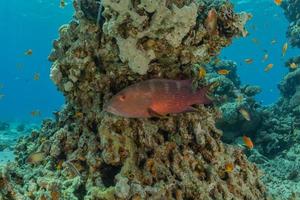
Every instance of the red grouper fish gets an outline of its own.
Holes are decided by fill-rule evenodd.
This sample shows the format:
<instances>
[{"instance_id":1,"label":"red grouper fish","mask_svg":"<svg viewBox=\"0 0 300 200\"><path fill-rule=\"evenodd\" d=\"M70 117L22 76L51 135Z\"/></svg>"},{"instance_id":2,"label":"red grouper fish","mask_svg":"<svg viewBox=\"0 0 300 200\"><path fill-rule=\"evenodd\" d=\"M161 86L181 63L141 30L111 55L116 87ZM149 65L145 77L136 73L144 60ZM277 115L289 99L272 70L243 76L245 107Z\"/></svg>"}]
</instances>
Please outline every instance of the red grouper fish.
<instances>
[{"instance_id":1,"label":"red grouper fish","mask_svg":"<svg viewBox=\"0 0 300 200\"><path fill-rule=\"evenodd\" d=\"M113 114L120 116L132 118L142 118L163 116L167 114L172 114L193 111L196 109L191 106L197 104L211 104L212 102L208 95L210 91L210 86L209 86L193 91L192 86L192 80L179 80L157 79L151 79L134 84L124 89L112 97L104 106L104 110Z\"/></svg>"}]
</instances>

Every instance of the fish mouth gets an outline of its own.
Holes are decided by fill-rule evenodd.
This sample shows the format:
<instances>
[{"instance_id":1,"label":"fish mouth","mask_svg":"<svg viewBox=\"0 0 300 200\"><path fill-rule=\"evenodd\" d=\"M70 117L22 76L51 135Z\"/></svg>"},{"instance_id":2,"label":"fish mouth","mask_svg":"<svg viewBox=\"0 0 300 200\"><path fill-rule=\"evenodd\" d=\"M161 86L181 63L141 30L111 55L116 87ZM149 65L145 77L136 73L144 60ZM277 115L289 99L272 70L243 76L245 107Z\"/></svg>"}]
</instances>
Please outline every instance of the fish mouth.
<instances>
[{"instance_id":1,"label":"fish mouth","mask_svg":"<svg viewBox=\"0 0 300 200\"><path fill-rule=\"evenodd\" d=\"M104 111L114 114L117 114L118 113L116 109L107 103L105 105L104 103L103 110Z\"/></svg>"}]
</instances>

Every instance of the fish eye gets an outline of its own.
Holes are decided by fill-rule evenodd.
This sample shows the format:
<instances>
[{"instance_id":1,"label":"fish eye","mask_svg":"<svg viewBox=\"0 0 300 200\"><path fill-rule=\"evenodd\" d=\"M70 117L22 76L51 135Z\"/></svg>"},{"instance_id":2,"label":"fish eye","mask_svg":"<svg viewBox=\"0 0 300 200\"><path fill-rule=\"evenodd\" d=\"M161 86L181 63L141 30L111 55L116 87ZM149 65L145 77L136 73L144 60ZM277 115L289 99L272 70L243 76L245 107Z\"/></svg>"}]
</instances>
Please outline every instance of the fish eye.
<instances>
[{"instance_id":1,"label":"fish eye","mask_svg":"<svg viewBox=\"0 0 300 200\"><path fill-rule=\"evenodd\" d=\"M118 98L122 101L125 101L126 96L124 95L122 95Z\"/></svg>"}]
</instances>

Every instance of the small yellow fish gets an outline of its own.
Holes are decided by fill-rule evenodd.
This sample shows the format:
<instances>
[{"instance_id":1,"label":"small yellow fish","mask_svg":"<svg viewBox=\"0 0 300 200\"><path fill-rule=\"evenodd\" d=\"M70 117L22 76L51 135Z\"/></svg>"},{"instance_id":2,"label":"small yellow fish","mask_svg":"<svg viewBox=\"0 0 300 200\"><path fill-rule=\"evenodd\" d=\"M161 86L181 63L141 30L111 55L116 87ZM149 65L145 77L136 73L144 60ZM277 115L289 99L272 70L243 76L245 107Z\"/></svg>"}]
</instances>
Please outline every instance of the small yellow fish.
<instances>
[{"instance_id":1,"label":"small yellow fish","mask_svg":"<svg viewBox=\"0 0 300 200\"><path fill-rule=\"evenodd\" d=\"M277 43L278 42L274 39L272 40L271 41L272 46L273 45Z\"/></svg>"},{"instance_id":2,"label":"small yellow fish","mask_svg":"<svg viewBox=\"0 0 300 200\"><path fill-rule=\"evenodd\" d=\"M251 38L253 39L251 41L255 44L259 44L259 40L255 38Z\"/></svg>"},{"instance_id":3,"label":"small yellow fish","mask_svg":"<svg viewBox=\"0 0 300 200\"><path fill-rule=\"evenodd\" d=\"M198 75L200 79L204 79L206 75L206 69L205 68L201 66L199 69Z\"/></svg>"},{"instance_id":4,"label":"small yellow fish","mask_svg":"<svg viewBox=\"0 0 300 200\"><path fill-rule=\"evenodd\" d=\"M60 0L60 8L63 8L68 4L64 1L66 0Z\"/></svg>"},{"instance_id":5,"label":"small yellow fish","mask_svg":"<svg viewBox=\"0 0 300 200\"><path fill-rule=\"evenodd\" d=\"M64 161L63 160L59 160L56 167L56 170L62 170Z\"/></svg>"},{"instance_id":6,"label":"small yellow fish","mask_svg":"<svg viewBox=\"0 0 300 200\"><path fill-rule=\"evenodd\" d=\"M274 64L271 63L269 64L265 67L264 71L267 72L271 70L273 68Z\"/></svg>"},{"instance_id":7,"label":"small yellow fish","mask_svg":"<svg viewBox=\"0 0 300 200\"><path fill-rule=\"evenodd\" d=\"M242 95L238 95L236 100L237 100L238 105L239 105L243 102L244 98Z\"/></svg>"},{"instance_id":8,"label":"small yellow fish","mask_svg":"<svg viewBox=\"0 0 300 200\"><path fill-rule=\"evenodd\" d=\"M16 66L17 69L20 70L24 67L24 64L20 63L17 63Z\"/></svg>"},{"instance_id":9,"label":"small yellow fish","mask_svg":"<svg viewBox=\"0 0 300 200\"><path fill-rule=\"evenodd\" d=\"M83 117L83 113L78 111L75 113L75 117L78 118L82 118Z\"/></svg>"},{"instance_id":10,"label":"small yellow fish","mask_svg":"<svg viewBox=\"0 0 300 200\"><path fill-rule=\"evenodd\" d=\"M263 57L263 61L266 61L269 57L268 53L265 53Z\"/></svg>"},{"instance_id":11,"label":"small yellow fish","mask_svg":"<svg viewBox=\"0 0 300 200\"><path fill-rule=\"evenodd\" d=\"M282 56L285 56L286 52L288 48L288 44L289 43L285 42L282 48Z\"/></svg>"},{"instance_id":12,"label":"small yellow fish","mask_svg":"<svg viewBox=\"0 0 300 200\"><path fill-rule=\"evenodd\" d=\"M46 156L45 155L43 152L35 152L37 153L33 153L30 155L29 156L26 161L29 163L34 164L40 163L40 162L44 160Z\"/></svg>"},{"instance_id":13,"label":"small yellow fish","mask_svg":"<svg viewBox=\"0 0 300 200\"><path fill-rule=\"evenodd\" d=\"M231 162L227 163L225 165L225 172L229 172L228 173L232 172L234 168L234 164Z\"/></svg>"},{"instance_id":14,"label":"small yellow fish","mask_svg":"<svg viewBox=\"0 0 300 200\"><path fill-rule=\"evenodd\" d=\"M28 56L31 56L33 52L32 49L27 49L29 50L26 50L24 54Z\"/></svg>"},{"instance_id":15,"label":"small yellow fish","mask_svg":"<svg viewBox=\"0 0 300 200\"><path fill-rule=\"evenodd\" d=\"M39 73L35 73L34 76L34 80L36 81L40 79L40 74Z\"/></svg>"},{"instance_id":16,"label":"small yellow fish","mask_svg":"<svg viewBox=\"0 0 300 200\"><path fill-rule=\"evenodd\" d=\"M240 114L244 117L243 118L247 120L248 121L252 120L251 119L250 115L247 110L243 109L245 108L240 108L242 109L239 109Z\"/></svg>"},{"instance_id":17,"label":"small yellow fish","mask_svg":"<svg viewBox=\"0 0 300 200\"><path fill-rule=\"evenodd\" d=\"M291 69L295 69L299 66L297 64L293 62L294 63L290 63L289 66Z\"/></svg>"},{"instance_id":18,"label":"small yellow fish","mask_svg":"<svg viewBox=\"0 0 300 200\"><path fill-rule=\"evenodd\" d=\"M221 75L227 75L231 72L230 71L225 69L220 69L222 70L218 70L217 73Z\"/></svg>"},{"instance_id":19,"label":"small yellow fish","mask_svg":"<svg viewBox=\"0 0 300 200\"><path fill-rule=\"evenodd\" d=\"M31 111L31 113L30 113L32 117L36 117L41 116L41 111L37 110L33 110L35 111Z\"/></svg>"},{"instance_id":20,"label":"small yellow fish","mask_svg":"<svg viewBox=\"0 0 300 200\"><path fill-rule=\"evenodd\" d=\"M280 6L282 2L282 0L274 0L274 3L278 6Z\"/></svg>"},{"instance_id":21,"label":"small yellow fish","mask_svg":"<svg viewBox=\"0 0 300 200\"><path fill-rule=\"evenodd\" d=\"M249 58L245 59L244 58L244 62L248 64L252 64L253 63L253 59Z\"/></svg>"},{"instance_id":22,"label":"small yellow fish","mask_svg":"<svg viewBox=\"0 0 300 200\"><path fill-rule=\"evenodd\" d=\"M254 145L251 139L252 138L246 137L248 136L243 136L243 140L245 145L246 145L247 148L252 149L253 149Z\"/></svg>"}]
</instances>

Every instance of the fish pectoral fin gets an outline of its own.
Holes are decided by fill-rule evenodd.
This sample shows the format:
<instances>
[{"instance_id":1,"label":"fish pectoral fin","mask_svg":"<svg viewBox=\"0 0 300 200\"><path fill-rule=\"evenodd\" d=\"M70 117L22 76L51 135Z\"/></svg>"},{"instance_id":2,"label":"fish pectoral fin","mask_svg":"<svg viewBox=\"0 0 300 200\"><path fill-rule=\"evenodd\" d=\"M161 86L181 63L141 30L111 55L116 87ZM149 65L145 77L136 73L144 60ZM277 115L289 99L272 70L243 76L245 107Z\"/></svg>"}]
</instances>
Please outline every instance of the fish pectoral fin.
<instances>
[{"instance_id":1,"label":"fish pectoral fin","mask_svg":"<svg viewBox=\"0 0 300 200\"><path fill-rule=\"evenodd\" d=\"M147 110L150 116L155 117L163 117L165 116L161 114L151 108L147 108L149 109Z\"/></svg>"},{"instance_id":2,"label":"fish pectoral fin","mask_svg":"<svg viewBox=\"0 0 300 200\"><path fill-rule=\"evenodd\" d=\"M187 108L185 112L199 112L200 110L199 109L194 107L191 105L188 107Z\"/></svg>"}]
</instances>

